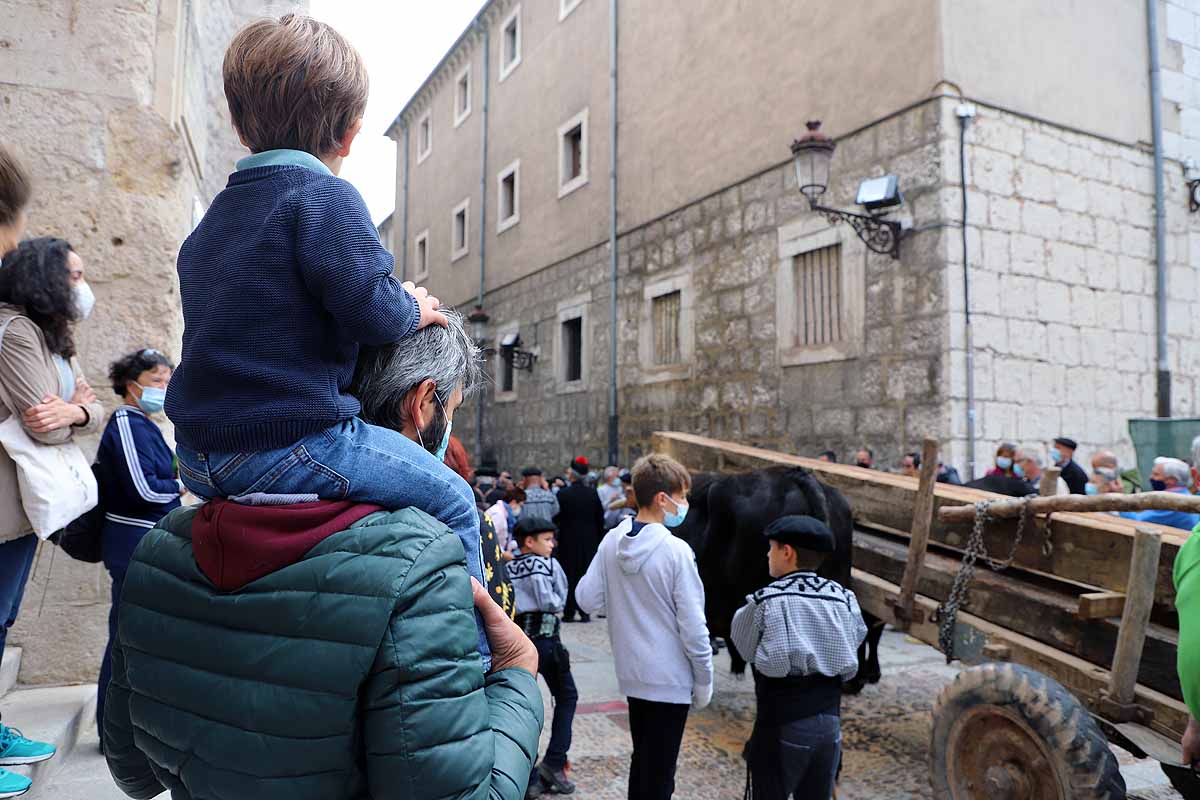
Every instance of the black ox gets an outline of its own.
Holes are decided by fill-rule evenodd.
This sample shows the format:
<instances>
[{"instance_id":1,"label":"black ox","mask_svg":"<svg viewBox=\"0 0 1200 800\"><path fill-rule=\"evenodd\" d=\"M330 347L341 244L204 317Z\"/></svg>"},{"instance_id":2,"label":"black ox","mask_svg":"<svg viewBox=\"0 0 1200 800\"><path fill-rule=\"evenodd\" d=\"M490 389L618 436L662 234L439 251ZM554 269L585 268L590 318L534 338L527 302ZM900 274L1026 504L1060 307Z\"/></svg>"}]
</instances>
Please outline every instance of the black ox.
<instances>
[{"instance_id":1,"label":"black ox","mask_svg":"<svg viewBox=\"0 0 1200 800\"><path fill-rule=\"evenodd\" d=\"M851 589L852 543L853 524L849 505L841 492L820 483L807 469L788 467L773 467L735 475L696 474L693 478L693 485L688 497L690 510L684 523L673 532L688 542L696 554L699 571L706 593L706 614L711 635L725 639L729 646L733 673L742 674L747 663L729 639L733 614L745 603L745 597L771 581L768 571L767 544L761 533L770 522L783 515L799 514L816 517L828 523L836 539L836 549L818 573ZM884 626L880 620L864 612L869 634L859 650L859 669L856 677L845 686L846 692L857 693L865 684L878 682L880 675L877 647Z\"/></svg>"}]
</instances>

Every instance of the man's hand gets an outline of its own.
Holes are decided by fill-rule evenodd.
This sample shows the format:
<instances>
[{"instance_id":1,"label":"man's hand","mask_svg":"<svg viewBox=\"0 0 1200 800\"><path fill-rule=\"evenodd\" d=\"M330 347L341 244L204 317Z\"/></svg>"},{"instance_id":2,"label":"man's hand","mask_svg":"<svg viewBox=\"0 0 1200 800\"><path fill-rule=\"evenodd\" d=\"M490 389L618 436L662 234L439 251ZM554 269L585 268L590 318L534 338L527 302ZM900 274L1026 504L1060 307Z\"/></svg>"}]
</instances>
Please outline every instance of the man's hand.
<instances>
[{"instance_id":1,"label":"man's hand","mask_svg":"<svg viewBox=\"0 0 1200 800\"><path fill-rule=\"evenodd\" d=\"M417 300L420 311L420 318L417 330L427 327L431 324L436 324L444 327L448 327L448 322L444 314L438 311L440 304L438 298L429 294L427 289L415 286L412 281L407 281L402 284L403 288Z\"/></svg>"},{"instance_id":2,"label":"man's hand","mask_svg":"<svg viewBox=\"0 0 1200 800\"><path fill-rule=\"evenodd\" d=\"M46 395L41 403L26 410L23 416L25 426L30 432L44 434L75 425L83 425L88 421L87 412L79 405L66 402L56 395Z\"/></svg>"},{"instance_id":3,"label":"man's hand","mask_svg":"<svg viewBox=\"0 0 1200 800\"><path fill-rule=\"evenodd\" d=\"M486 635L492 651L492 673L511 667L520 667L536 677L538 670L538 654L533 644L520 628L505 614L503 610L490 596L487 591L476 579L471 577L474 604L482 615Z\"/></svg>"},{"instance_id":4,"label":"man's hand","mask_svg":"<svg viewBox=\"0 0 1200 800\"><path fill-rule=\"evenodd\" d=\"M97 397L92 389L86 380L81 377L76 380L75 391L70 402L73 404L85 406L97 402Z\"/></svg>"},{"instance_id":5,"label":"man's hand","mask_svg":"<svg viewBox=\"0 0 1200 800\"><path fill-rule=\"evenodd\" d=\"M1200 732L1200 723L1195 718L1190 718L1182 740L1182 760L1184 764L1195 770L1200 765Z\"/></svg>"}]
</instances>

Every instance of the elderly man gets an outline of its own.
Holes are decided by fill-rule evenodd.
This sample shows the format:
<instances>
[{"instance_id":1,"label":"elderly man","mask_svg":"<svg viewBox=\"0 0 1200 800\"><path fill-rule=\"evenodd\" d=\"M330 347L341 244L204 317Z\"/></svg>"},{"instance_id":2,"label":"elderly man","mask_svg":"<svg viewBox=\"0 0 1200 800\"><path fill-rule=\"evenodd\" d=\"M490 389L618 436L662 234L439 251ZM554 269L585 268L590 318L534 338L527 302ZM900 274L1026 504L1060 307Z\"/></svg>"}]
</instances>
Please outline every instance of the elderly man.
<instances>
[{"instance_id":1,"label":"elderly man","mask_svg":"<svg viewBox=\"0 0 1200 800\"><path fill-rule=\"evenodd\" d=\"M1088 482L1088 475L1073 459L1077 446L1076 441L1063 435L1054 439L1050 452L1053 463L1060 468L1062 478L1069 488L1070 493L1077 494L1086 494L1086 486Z\"/></svg>"},{"instance_id":2,"label":"elderly man","mask_svg":"<svg viewBox=\"0 0 1200 800\"><path fill-rule=\"evenodd\" d=\"M525 793L544 716L535 678L538 658L532 644L468 574L462 542L451 530L417 508L389 512L351 502L306 502L259 495L254 506L219 499L172 513L147 534L133 557L123 590L105 718L106 757L117 784L132 798L150 798L162 792L214 800L283 797L293 800L362 800L397 796L416 798L472 797L519 800ZM448 327L430 326L394 344L361 353L354 388L366 419L398 431L433 453L449 430L455 411L479 380L478 352L457 313L447 312ZM494 659L486 676L477 649L473 607L481 610Z\"/></svg>"},{"instance_id":3,"label":"elderly man","mask_svg":"<svg viewBox=\"0 0 1200 800\"><path fill-rule=\"evenodd\" d=\"M604 521L604 527L606 531L616 526L622 519L622 513L621 508L624 504L625 492L621 481L619 468L610 465L604 469L601 485L597 487L597 493L605 512ZM614 503L620 503L619 507L615 509L609 507Z\"/></svg>"},{"instance_id":4,"label":"elderly man","mask_svg":"<svg viewBox=\"0 0 1200 800\"><path fill-rule=\"evenodd\" d=\"M522 481L520 485L525 492L526 498L522 513L534 518L551 520L558 515L560 508L556 494L549 489L541 469L536 467L527 467L522 472Z\"/></svg>"},{"instance_id":5,"label":"elderly man","mask_svg":"<svg viewBox=\"0 0 1200 800\"><path fill-rule=\"evenodd\" d=\"M1045 462L1044 457L1040 449L1033 447L1022 447L1017 452L1014 462L1014 471L1017 476L1027 481L1031 487L1030 492L1037 493L1039 489ZM1057 480L1055 495L1063 495L1071 493L1069 488L1061 476Z\"/></svg>"},{"instance_id":6,"label":"elderly man","mask_svg":"<svg viewBox=\"0 0 1200 800\"><path fill-rule=\"evenodd\" d=\"M1173 575L1176 592L1176 606L1179 617L1179 630L1177 668L1184 699L1189 710L1190 718L1182 743L1183 762L1194 769L1200 766L1200 678L1200 536L1191 535L1179 550L1175 558ZM1200 486L1200 435L1193 440L1191 449L1192 463L1191 473L1195 484Z\"/></svg>"},{"instance_id":7,"label":"elderly man","mask_svg":"<svg viewBox=\"0 0 1200 800\"><path fill-rule=\"evenodd\" d=\"M857 450L855 456L855 464L859 467L869 469L874 469L874 462L873 451L864 445Z\"/></svg>"},{"instance_id":8,"label":"elderly man","mask_svg":"<svg viewBox=\"0 0 1200 800\"><path fill-rule=\"evenodd\" d=\"M1135 467L1121 472L1118 457L1110 450L1100 450L1093 455L1091 461L1092 470L1094 474L1108 474L1101 471L1106 470L1117 475L1122 487L1122 492L1128 494L1141 492L1145 490L1142 476Z\"/></svg>"},{"instance_id":9,"label":"elderly man","mask_svg":"<svg viewBox=\"0 0 1200 800\"><path fill-rule=\"evenodd\" d=\"M1149 480L1153 490L1187 495L1191 494L1188 488L1190 470L1187 464L1180 459L1165 457L1156 458ZM1159 524L1191 531L1200 523L1200 515L1179 511L1147 510L1138 512L1122 512L1121 516L1128 519Z\"/></svg>"}]
</instances>

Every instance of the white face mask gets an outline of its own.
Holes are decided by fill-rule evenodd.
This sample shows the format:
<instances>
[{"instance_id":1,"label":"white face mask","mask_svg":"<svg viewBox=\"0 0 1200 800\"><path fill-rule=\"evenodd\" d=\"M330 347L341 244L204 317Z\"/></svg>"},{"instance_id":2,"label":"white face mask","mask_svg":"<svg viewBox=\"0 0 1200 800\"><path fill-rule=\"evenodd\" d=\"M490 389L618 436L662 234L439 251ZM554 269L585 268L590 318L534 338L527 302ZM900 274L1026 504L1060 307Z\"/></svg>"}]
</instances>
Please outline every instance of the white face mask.
<instances>
[{"instance_id":1,"label":"white face mask","mask_svg":"<svg viewBox=\"0 0 1200 800\"><path fill-rule=\"evenodd\" d=\"M94 307L96 300L95 296L88 283L82 281L72 286L72 291L73 301L82 320L88 318Z\"/></svg>"}]
</instances>

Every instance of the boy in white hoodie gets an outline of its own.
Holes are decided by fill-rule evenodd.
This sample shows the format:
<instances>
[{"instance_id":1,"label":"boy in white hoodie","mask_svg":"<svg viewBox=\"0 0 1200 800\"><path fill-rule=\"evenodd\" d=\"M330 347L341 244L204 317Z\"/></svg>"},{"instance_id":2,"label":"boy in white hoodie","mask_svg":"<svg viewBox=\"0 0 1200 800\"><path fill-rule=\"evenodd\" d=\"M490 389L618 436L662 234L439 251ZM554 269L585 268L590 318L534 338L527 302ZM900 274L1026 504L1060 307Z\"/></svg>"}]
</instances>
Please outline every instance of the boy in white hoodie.
<instances>
[{"instance_id":1,"label":"boy in white hoodie","mask_svg":"<svg viewBox=\"0 0 1200 800\"><path fill-rule=\"evenodd\" d=\"M628 800L668 800L673 793L676 763L690 706L702 710L711 700L713 688L712 651L704 613L704 592L690 545L672 535L669 528L681 525L688 511L686 495L690 487L690 476L684 467L669 457L653 454L640 459L632 470L632 483L638 507L637 517L623 521L606 535L588 569L575 590L578 606L590 615L607 613L609 633L619 685L627 697L633 749L629 778Z\"/></svg>"}]
</instances>

